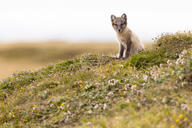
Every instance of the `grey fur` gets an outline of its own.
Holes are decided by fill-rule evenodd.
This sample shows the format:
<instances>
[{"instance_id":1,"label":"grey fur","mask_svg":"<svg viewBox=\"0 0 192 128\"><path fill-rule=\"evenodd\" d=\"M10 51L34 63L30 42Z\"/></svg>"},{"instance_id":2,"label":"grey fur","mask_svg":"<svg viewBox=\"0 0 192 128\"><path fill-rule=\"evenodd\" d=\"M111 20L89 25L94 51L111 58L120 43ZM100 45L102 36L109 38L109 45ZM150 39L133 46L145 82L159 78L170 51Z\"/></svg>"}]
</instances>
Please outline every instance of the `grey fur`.
<instances>
[{"instance_id":1,"label":"grey fur","mask_svg":"<svg viewBox=\"0 0 192 128\"><path fill-rule=\"evenodd\" d=\"M111 19L112 25L114 29L116 32L118 39L120 43L119 58L122 58L124 53L125 58L127 58L134 54L135 54L143 50L144 50L143 44L139 41L138 37L127 27L127 18L126 14L122 14L121 17L117 17L113 15L111 15Z\"/></svg>"}]
</instances>

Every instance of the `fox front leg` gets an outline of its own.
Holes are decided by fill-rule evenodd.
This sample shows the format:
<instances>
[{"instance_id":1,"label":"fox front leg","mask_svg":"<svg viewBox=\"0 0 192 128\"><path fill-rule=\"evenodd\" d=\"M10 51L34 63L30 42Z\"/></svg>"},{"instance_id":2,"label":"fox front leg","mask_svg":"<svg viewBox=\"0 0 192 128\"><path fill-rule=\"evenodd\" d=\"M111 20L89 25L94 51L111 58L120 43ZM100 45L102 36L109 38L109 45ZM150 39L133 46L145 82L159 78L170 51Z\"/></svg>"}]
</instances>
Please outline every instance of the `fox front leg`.
<instances>
[{"instance_id":1,"label":"fox front leg","mask_svg":"<svg viewBox=\"0 0 192 128\"><path fill-rule=\"evenodd\" d=\"M130 55L131 45L130 45L126 47L125 52L125 59L129 57Z\"/></svg>"},{"instance_id":2,"label":"fox front leg","mask_svg":"<svg viewBox=\"0 0 192 128\"><path fill-rule=\"evenodd\" d=\"M122 58L123 56L124 51L125 49L123 45L121 44L120 43L120 48L118 58Z\"/></svg>"}]
</instances>

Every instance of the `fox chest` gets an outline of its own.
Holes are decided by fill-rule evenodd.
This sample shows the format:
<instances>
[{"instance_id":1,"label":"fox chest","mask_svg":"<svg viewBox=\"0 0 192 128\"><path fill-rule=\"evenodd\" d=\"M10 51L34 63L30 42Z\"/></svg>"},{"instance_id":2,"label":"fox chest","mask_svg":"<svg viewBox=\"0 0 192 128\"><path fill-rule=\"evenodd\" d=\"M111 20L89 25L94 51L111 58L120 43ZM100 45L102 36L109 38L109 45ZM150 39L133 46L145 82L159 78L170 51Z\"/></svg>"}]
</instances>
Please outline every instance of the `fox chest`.
<instances>
[{"instance_id":1,"label":"fox chest","mask_svg":"<svg viewBox=\"0 0 192 128\"><path fill-rule=\"evenodd\" d=\"M118 38L119 42L123 45L129 45L131 42L129 37L118 36Z\"/></svg>"}]
</instances>

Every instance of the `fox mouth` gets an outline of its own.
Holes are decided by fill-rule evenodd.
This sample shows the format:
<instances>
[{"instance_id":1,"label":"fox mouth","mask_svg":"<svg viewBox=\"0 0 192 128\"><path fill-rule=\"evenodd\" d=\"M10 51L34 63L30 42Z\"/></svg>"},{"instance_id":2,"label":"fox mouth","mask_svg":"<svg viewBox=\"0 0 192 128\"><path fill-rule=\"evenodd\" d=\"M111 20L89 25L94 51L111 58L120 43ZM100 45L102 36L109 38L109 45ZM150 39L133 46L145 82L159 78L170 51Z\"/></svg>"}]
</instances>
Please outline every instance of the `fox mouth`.
<instances>
[{"instance_id":1,"label":"fox mouth","mask_svg":"<svg viewBox=\"0 0 192 128\"><path fill-rule=\"evenodd\" d=\"M119 33L122 33L124 31L122 30L118 30Z\"/></svg>"}]
</instances>

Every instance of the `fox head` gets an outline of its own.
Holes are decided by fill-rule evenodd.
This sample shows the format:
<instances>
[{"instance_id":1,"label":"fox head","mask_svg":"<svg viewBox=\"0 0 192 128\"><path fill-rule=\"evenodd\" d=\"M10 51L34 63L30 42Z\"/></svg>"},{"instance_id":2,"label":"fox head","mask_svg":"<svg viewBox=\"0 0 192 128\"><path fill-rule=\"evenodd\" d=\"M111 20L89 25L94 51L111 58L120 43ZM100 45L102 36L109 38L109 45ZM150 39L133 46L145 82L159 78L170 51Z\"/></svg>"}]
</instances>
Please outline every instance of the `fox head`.
<instances>
[{"instance_id":1,"label":"fox head","mask_svg":"<svg viewBox=\"0 0 192 128\"><path fill-rule=\"evenodd\" d=\"M119 33L123 32L123 31L127 26L127 18L126 14L122 14L121 17L116 17L115 15L111 15L111 19L112 25L114 29L117 33Z\"/></svg>"}]
</instances>

